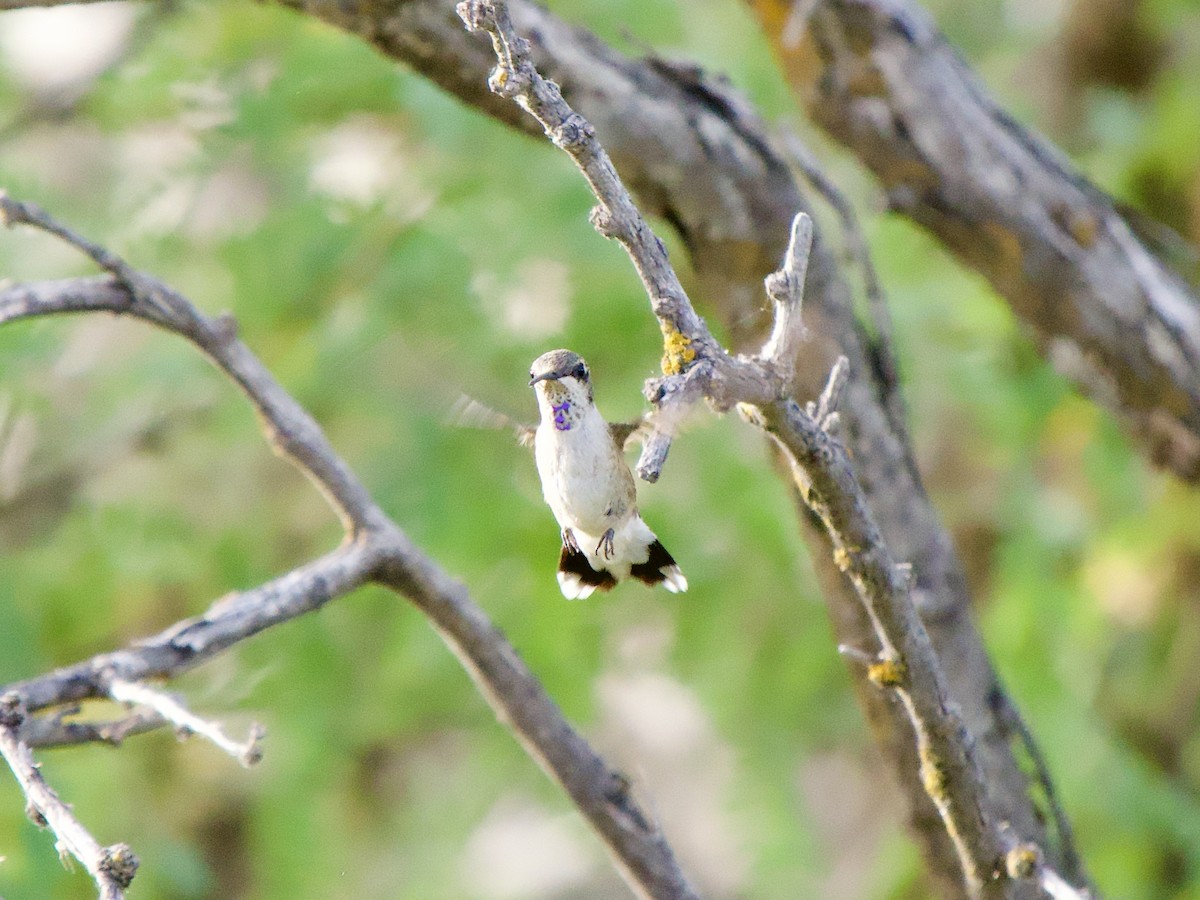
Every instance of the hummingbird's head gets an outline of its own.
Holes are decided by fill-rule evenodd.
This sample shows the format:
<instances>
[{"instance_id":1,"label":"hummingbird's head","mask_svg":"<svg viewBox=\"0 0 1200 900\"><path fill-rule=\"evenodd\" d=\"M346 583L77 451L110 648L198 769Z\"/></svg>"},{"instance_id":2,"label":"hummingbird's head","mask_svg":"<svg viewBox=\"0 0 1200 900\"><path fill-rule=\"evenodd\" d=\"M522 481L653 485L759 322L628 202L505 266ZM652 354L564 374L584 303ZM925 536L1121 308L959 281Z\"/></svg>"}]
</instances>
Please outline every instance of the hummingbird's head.
<instances>
[{"instance_id":1,"label":"hummingbird's head","mask_svg":"<svg viewBox=\"0 0 1200 900\"><path fill-rule=\"evenodd\" d=\"M572 409L580 413L583 407L594 402L589 371L584 359L570 350L560 349L547 352L536 359L530 369L530 386L535 389L543 415L550 415L558 418L562 417L565 403L568 419L573 418Z\"/></svg>"}]
</instances>

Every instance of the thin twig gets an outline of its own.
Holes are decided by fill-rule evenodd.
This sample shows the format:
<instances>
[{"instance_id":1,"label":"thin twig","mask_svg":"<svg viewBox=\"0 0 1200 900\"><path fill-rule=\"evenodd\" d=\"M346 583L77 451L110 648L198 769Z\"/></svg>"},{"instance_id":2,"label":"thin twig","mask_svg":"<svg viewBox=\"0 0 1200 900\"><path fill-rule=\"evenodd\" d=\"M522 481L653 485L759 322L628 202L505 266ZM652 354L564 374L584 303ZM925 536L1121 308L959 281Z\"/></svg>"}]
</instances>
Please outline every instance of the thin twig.
<instances>
[{"instance_id":1,"label":"thin twig","mask_svg":"<svg viewBox=\"0 0 1200 900\"><path fill-rule=\"evenodd\" d=\"M383 555L379 545L361 540L345 544L320 558L256 588L227 595L213 604L203 615L176 623L162 632L123 649L100 655L28 680L10 684L4 689L18 692L31 712L54 706L109 696L109 684L115 679L136 682L150 679L176 677L241 641L270 628L317 609L366 583Z\"/></svg>"},{"instance_id":2,"label":"thin twig","mask_svg":"<svg viewBox=\"0 0 1200 900\"><path fill-rule=\"evenodd\" d=\"M4 192L0 192L0 223L7 227L21 224L37 228L55 236L89 256L95 263L113 275L131 293L131 301L146 304L148 317L153 317L152 310L162 317L161 322L181 329L183 323L178 320L180 312L190 313L194 309L188 304L183 304L174 309L163 301L161 285L130 267L121 257L104 247L88 239L54 219L39 206L31 202L14 200Z\"/></svg>"},{"instance_id":3,"label":"thin twig","mask_svg":"<svg viewBox=\"0 0 1200 900\"><path fill-rule=\"evenodd\" d=\"M814 419L823 430L832 435L836 432L839 420L839 408L842 396L846 386L849 374L849 364L846 356L839 356L831 370L824 387L817 401L810 401L805 404L806 414Z\"/></svg>"},{"instance_id":4,"label":"thin twig","mask_svg":"<svg viewBox=\"0 0 1200 900\"><path fill-rule=\"evenodd\" d=\"M804 288L813 238L813 222L805 212L796 214L782 267L765 278L765 290L776 306L772 331L760 355L775 368L779 380L786 393L790 395L795 361L806 336L801 317Z\"/></svg>"},{"instance_id":5,"label":"thin twig","mask_svg":"<svg viewBox=\"0 0 1200 900\"><path fill-rule=\"evenodd\" d=\"M591 215L592 224L603 234L618 241L628 253L644 285L654 310L669 340L678 335L664 362L664 370L678 372L693 359L700 348L692 345L702 341L713 352L718 348L704 323L692 307L672 266L667 262L664 246L642 217L605 151L596 139L593 127L566 103L557 85L541 77L530 58L528 42L517 34L505 4L466 2L457 4L458 13L470 30L483 30L491 36L499 64L490 76L489 85L496 94L513 100L538 120L553 143L565 151L579 168L600 202Z\"/></svg>"},{"instance_id":6,"label":"thin twig","mask_svg":"<svg viewBox=\"0 0 1200 900\"><path fill-rule=\"evenodd\" d=\"M150 710L136 710L118 719L102 720L70 721L68 717L78 714L81 708L77 705L56 709L45 715L28 715L22 723L18 733L19 740L32 749L61 747L89 743L101 743L116 747L120 746L126 738L162 728L168 723L163 717Z\"/></svg>"},{"instance_id":7,"label":"thin twig","mask_svg":"<svg viewBox=\"0 0 1200 900\"><path fill-rule=\"evenodd\" d=\"M100 900L120 900L131 883L140 862L127 844L120 844L104 847L91 835L43 778L29 748L18 740L16 735L25 714L20 695L7 691L0 699L0 752L13 772L29 803L28 812L38 826L48 828L54 833L60 856L73 856L90 874L98 887Z\"/></svg>"},{"instance_id":8,"label":"thin twig","mask_svg":"<svg viewBox=\"0 0 1200 900\"><path fill-rule=\"evenodd\" d=\"M248 768L262 760L261 740L266 736L265 729L258 723L252 724L246 742L239 743L226 736L218 724L201 718L185 708L179 701L167 694L150 688L143 684L114 679L109 684L109 695L118 702L145 706L155 711L164 719L172 724L182 736L196 734L204 737Z\"/></svg>"},{"instance_id":9,"label":"thin twig","mask_svg":"<svg viewBox=\"0 0 1200 900\"><path fill-rule=\"evenodd\" d=\"M102 310L133 315L190 339L241 388L255 407L273 449L292 461L318 487L338 514L346 531L351 534L382 520L384 516L360 482L337 455L311 416L280 386L262 364L237 337L236 321L228 314L213 318L203 315L186 297L163 283L134 269L116 254L58 222L33 203L17 201L0 192L0 220L9 225L24 224L46 231L87 254L112 275L111 283L78 281L44 284L16 285L3 290L4 303L0 307L0 323L31 315ZM72 298L65 293L73 285L97 290L84 290Z\"/></svg>"},{"instance_id":10,"label":"thin twig","mask_svg":"<svg viewBox=\"0 0 1200 900\"><path fill-rule=\"evenodd\" d=\"M890 423L897 434L907 435L907 417L900 385L899 366L895 349L894 331L889 305L871 255L870 249L852 204L826 173L804 143L794 133L786 132L780 137L787 156L809 184L834 210L840 221L847 254L855 261L862 273L864 291L873 332L869 346L871 361L876 372Z\"/></svg>"}]
</instances>

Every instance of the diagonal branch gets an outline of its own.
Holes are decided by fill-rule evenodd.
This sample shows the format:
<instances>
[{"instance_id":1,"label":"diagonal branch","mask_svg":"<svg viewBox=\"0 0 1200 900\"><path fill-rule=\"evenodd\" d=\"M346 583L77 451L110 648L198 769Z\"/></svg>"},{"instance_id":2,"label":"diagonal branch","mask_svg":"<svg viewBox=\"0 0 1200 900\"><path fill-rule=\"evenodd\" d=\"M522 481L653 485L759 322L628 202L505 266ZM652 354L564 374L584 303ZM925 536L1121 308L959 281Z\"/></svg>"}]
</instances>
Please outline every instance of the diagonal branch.
<instances>
[{"instance_id":1,"label":"diagonal branch","mask_svg":"<svg viewBox=\"0 0 1200 900\"><path fill-rule=\"evenodd\" d=\"M487 81L493 92L518 103L538 121L551 141L571 157L601 203L591 214L592 223L600 233L619 242L630 256L667 338L667 356L663 369L680 371L700 348L688 346L694 342L706 342L710 354L717 347L701 318L691 306L672 266L667 262L665 248L642 217L607 153L595 138L595 128L565 102L558 85L541 77L531 60L529 42L517 34L504 4L464 4L457 8L470 30L484 30L490 34L499 63Z\"/></svg>"},{"instance_id":2,"label":"diagonal branch","mask_svg":"<svg viewBox=\"0 0 1200 900\"><path fill-rule=\"evenodd\" d=\"M10 766L28 800L30 817L41 827L48 827L54 832L60 855L71 855L80 862L92 877L98 887L100 900L121 900L139 865L138 859L126 843L103 847L97 842L43 778L28 748L16 735L25 715L20 695L10 691L0 696L0 754Z\"/></svg>"},{"instance_id":3,"label":"diagonal branch","mask_svg":"<svg viewBox=\"0 0 1200 900\"><path fill-rule=\"evenodd\" d=\"M853 583L872 622L881 650L870 670L873 682L896 695L912 724L924 786L958 854L964 886L971 897L1008 896L1007 885L1020 880L1002 865L1011 843L991 810L966 728L948 700L949 694L929 637L911 599L909 575L891 555L856 480L845 450L827 430L846 373L838 364L820 401L820 422L786 396L791 374L774 366L779 352L793 348L800 332L799 305L811 226L803 214L797 216L784 268L768 280L768 291L777 304L777 325L761 357L732 357L719 346L674 278L662 244L645 238L650 230L621 185L610 192L609 164L590 127L563 99L557 87L541 78L528 55L528 44L516 34L504 3L470 0L456 7L467 26L490 33L499 63L488 81L493 90L516 101L538 120L554 143L566 151L581 169L600 202L591 219L600 232L621 242L637 268L665 336L664 379L654 382L647 392L661 404L674 390L685 396L700 394L719 410L738 404L784 448L797 471L797 484L807 505L823 522L835 549L835 560Z\"/></svg>"},{"instance_id":4,"label":"diagonal branch","mask_svg":"<svg viewBox=\"0 0 1200 900\"><path fill-rule=\"evenodd\" d=\"M792 0L750 0L794 87L815 121L860 157L882 183L892 208L924 226L968 265L985 275L1033 332L1044 354L1089 394L1112 411L1152 460L1191 482L1200 479L1200 296L1138 239L1108 196L1087 181L1055 147L1014 121L993 99L915 0L822 0L808 18L806 30L789 32L784 24Z\"/></svg>"},{"instance_id":5,"label":"diagonal branch","mask_svg":"<svg viewBox=\"0 0 1200 900\"><path fill-rule=\"evenodd\" d=\"M83 661L28 680L5 686L21 695L28 710L33 712L59 705L110 696L113 679L131 682L176 677L265 629L310 612L366 583L379 560L379 550L369 542L355 541L260 587L222 597L205 614L179 623L132 646Z\"/></svg>"},{"instance_id":6,"label":"diagonal branch","mask_svg":"<svg viewBox=\"0 0 1200 900\"><path fill-rule=\"evenodd\" d=\"M366 490L331 447L313 418L280 386L260 362L237 337L236 321L229 315L207 318L178 292L154 278L136 271L118 256L55 221L34 204L16 201L6 195L0 195L0 221L10 226L22 224L45 230L84 252L112 274L108 283L75 282L83 291L72 297L62 293L71 290L71 283L59 283L59 292L46 294L40 284L20 285L4 289L0 323L17 318L55 313L102 310L138 317L187 338L242 389L256 410L273 449L296 465L321 491L337 513L350 535L381 520L382 514ZM100 288L96 294L87 289L93 286Z\"/></svg>"},{"instance_id":7,"label":"diagonal branch","mask_svg":"<svg viewBox=\"0 0 1200 900\"><path fill-rule=\"evenodd\" d=\"M290 397L238 338L232 317L208 318L174 289L128 266L123 260L57 222L36 206L0 195L0 211L8 223L40 227L84 251L110 272L109 276L0 286L0 323L34 316L86 312L106 312L140 318L187 338L242 389L258 412L269 444L304 472L324 494L343 521L347 537L341 547L266 584L219 599L204 615L180 622L146 641L5 687L31 712L90 699L129 694L120 685L176 676L264 630L314 610L368 582L376 582L410 599L430 620L473 677L483 695L529 753L565 791L606 844L621 872L640 896L684 899L695 897L660 829L632 798L629 780L612 769L570 724L504 636L470 598L465 588L424 555L377 505L330 444L313 418ZM30 720L29 740L44 744L92 739L114 741L123 736L120 728L74 728L53 716ZM129 731L142 730L149 722L135 722ZM168 711L155 724L172 717Z\"/></svg>"}]
</instances>

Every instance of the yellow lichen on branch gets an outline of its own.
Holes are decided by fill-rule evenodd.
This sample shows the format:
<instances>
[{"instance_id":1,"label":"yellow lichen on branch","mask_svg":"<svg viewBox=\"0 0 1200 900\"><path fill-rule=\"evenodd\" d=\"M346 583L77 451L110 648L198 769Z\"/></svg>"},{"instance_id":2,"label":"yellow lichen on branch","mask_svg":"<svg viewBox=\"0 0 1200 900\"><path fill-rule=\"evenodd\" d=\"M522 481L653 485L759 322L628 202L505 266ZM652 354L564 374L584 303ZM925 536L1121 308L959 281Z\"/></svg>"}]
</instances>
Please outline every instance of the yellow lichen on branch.
<instances>
[{"instance_id":1,"label":"yellow lichen on branch","mask_svg":"<svg viewBox=\"0 0 1200 900\"><path fill-rule=\"evenodd\" d=\"M888 657L868 666L868 679L878 687L897 687L903 683L907 675L907 671L902 659Z\"/></svg>"},{"instance_id":2,"label":"yellow lichen on branch","mask_svg":"<svg viewBox=\"0 0 1200 900\"><path fill-rule=\"evenodd\" d=\"M939 808L946 803L945 793L947 788L948 778L944 765L932 750L927 747L920 747L919 754L921 769L920 773L922 782L926 792Z\"/></svg>"},{"instance_id":3,"label":"yellow lichen on branch","mask_svg":"<svg viewBox=\"0 0 1200 900\"><path fill-rule=\"evenodd\" d=\"M836 546L833 551L833 560L840 571L847 572L854 563L854 555L861 552L861 548L856 547Z\"/></svg>"},{"instance_id":4,"label":"yellow lichen on branch","mask_svg":"<svg viewBox=\"0 0 1200 900\"><path fill-rule=\"evenodd\" d=\"M679 375L696 357L696 351L691 346L691 339L679 331L664 324L662 328L664 336L664 354L661 361L661 367L664 375Z\"/></svg>"},{"instance_id":5,"label":"yellow lichen on branch","mask_svg":"<svg viewBox=\"0 0 1200 900\"><path fill-rule=\"evenodd\" d=\"M1042 861L1040 852L1035 844L1024 844L1010 850L1005 856L1005 868L1010 878L1017 879L1024 879L1033 877Z\"/></svg>"}]
</instances>

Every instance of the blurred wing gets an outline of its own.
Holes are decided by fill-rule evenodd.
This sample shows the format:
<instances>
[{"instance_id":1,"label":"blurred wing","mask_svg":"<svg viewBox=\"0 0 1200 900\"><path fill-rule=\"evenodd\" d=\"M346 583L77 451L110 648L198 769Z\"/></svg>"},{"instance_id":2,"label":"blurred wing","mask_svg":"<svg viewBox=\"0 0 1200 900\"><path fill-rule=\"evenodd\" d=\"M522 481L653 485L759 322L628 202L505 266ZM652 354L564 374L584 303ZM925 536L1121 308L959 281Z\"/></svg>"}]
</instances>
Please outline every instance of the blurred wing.
<instances>
[{"instance_id":1,"label":"blurred wing","mask_svg":"<svg viewBox=\"0 0 1200 900\"><path fill-rule=\"evenodd\" d=\"M631 443L644 439L649 427L649 420L645 416L637 420L630 422L609 423L610 434L617 446L623 450L628 448Z\"/></svg>"},{"instance_id":2,"label":"blurred wing","mask_svg":"<svg viewBox=\"0 0 1200 900\"><path fill-rule=\"evenodd\" d=\"M535 428L526 424L518 422L511 417L488 406L463 393L454 404L448 419L451 424L457 427L497 430L512 429L521 446L532 447Z\"/></svg>"}]
</instances>

